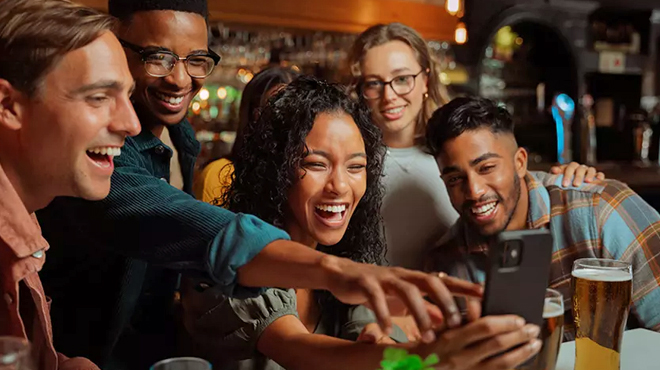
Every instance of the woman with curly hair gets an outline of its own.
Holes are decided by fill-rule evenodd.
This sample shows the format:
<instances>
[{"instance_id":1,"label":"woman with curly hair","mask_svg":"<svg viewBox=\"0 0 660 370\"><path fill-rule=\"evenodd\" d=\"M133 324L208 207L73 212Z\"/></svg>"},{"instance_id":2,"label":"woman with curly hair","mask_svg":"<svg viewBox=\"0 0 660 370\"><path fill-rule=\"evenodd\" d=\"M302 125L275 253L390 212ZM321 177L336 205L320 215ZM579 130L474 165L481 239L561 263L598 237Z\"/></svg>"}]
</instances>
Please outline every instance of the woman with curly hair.
<instances>
[{"instance_id":1,"label":"woman with curly hair","mask_svg":"<svg viewBox=\"0 0 660 370\"><path fill-rule=\"evenodd\" d=\"M223 199L223 205L233 211L252 214L287 231L293 240L328 253L367 263L381 263L384 253L381 220L379 216L382 192L380 183L384 150L378 128L371 124L368 111L361 103L351 99L344 89L304 76L294 81L270 99L256 122L248 122L240 148L235 157L233 180ZM397 329L390 337L379 332L373 313L364 307L344 305L323 291L270 289L258 297L243 300L227 298L210 289L200 292L185 284L182 299L185 316L185 326L201 356L212 360L216 368L265 369L377 369L385 346L406 341L406 337ZM534 354L539 347L534 329L512 315L479 319L461 328L445 331L437 341L427 337L426 343L400 344L421 355L438 353L452 369L488 369L497 364L512 367ZM502 356L490 357L520 344L526 344Z\"/></svg>"}]
</instances>

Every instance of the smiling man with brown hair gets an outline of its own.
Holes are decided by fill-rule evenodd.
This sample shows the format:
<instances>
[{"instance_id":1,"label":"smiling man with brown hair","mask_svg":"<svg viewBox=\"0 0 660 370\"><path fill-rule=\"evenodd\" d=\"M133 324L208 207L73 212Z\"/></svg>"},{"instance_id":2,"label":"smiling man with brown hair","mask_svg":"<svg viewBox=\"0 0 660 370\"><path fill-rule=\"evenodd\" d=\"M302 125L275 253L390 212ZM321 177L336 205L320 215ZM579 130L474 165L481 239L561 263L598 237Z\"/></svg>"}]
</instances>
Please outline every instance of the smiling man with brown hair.
<instances>
[{"instance_id":1,"label":"smiling man with brown hair","mask_svg":"<svg viewBox=\"0 0 660 370\"><path fill-rule=\"evenodd\" d=\"M37 369L95 369L94 364L84 359L68 359L54 350L48 302L37 273L43 266L49 245L42 236L33 212L46 206L57 196L69 196L95 200L104 198L109 192L114 157L120 155L125 137L139 133L139 123L129 99L134 84L119 42L112 32L115 21L107 15L61 0L3 0L0 5L0 285L4 299L0 303L0 336L21 337L30 340Z\"/></svg>"}]
</instances>

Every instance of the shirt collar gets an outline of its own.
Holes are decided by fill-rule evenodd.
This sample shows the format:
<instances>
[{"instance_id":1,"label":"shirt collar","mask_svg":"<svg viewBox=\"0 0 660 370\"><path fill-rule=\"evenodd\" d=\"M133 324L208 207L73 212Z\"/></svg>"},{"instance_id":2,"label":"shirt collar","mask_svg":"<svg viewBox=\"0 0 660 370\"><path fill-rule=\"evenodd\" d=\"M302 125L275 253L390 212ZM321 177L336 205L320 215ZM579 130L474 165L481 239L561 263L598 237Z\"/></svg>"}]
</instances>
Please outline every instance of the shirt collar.
<instances>
[{"instance_id":1,"label":"shirt collar","mask_svg":"<svg viewBox=\"0 0 660 370\"><path fill-rule=\"evenodd\" d=\"M548 190L543 185L532 173L527 172L524 178L527 184L529 199L529 204L527 224L527 229L537 229L546 226L550 220L550 199ZM463 236L468 253L474 253L487 252L488 248L488 238L470 230L465 222L461 222L460 232Z\"/></svg>"},{"instance_id":2,"label":"shirt collar","mask_svg":"<svg viewBox=\"0 0 660 370\"><path fill-rule=\"evenodd\" d=\"M525 179L528 188L529 200L529 205L527 225L528 229L537 229L546 226L550 221L550 212L551 208L550 201L550 196L546 187L536 178L534 174L527 172Z\"/></svg>"},{"instance_id":3,"label":"shirt collar","mask_svg":"<svg viewBox=\"0 0 660 370\"><path fill-rule=\"evenodd\" d=\"M0 165L0 237L18 258L24 258L34 254L35 252L48 249L48 244L41 234L41 230L34 214L29 214L18 194Z\"/></svg>"},{"instance_id":4,"label":"shirt collar","mask_svg":"<svg viewBox=\"0 0 660 370\"><path fill-rule=\"evenodd\" d=\"M173 143L178 151L182 151L192 155L197 156L201 150L201 146L195 138L195 132L186 118L181 123L165 127L169 132ZM137 150L141 152L150 150L160 145L164 146L163 142L152 133L151 130L143 129L138 135L133 138Z\"/></svg>"}]
</instances>

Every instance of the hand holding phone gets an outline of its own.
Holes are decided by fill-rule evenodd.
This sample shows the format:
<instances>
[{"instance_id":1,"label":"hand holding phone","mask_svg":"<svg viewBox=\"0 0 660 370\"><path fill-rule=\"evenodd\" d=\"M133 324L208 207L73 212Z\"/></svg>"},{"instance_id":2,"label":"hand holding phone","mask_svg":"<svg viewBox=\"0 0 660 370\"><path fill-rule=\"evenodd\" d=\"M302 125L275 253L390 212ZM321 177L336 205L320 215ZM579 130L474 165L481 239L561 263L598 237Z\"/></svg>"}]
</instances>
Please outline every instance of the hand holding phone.
<instances>
[{"instance_id":1,"label":"hand holding phone","mask_svg":"<svg viewBox=\"0 0 660 370\"><path fill-rule=\"evenodd\" d=\"M553 241L552 236L547 229L528 230L503 232L498 235L497 240L489 249L489 263L486 273L486 283L484 297L482 304L482 315L504 315L513 314L523 317L527 323L535 324L539 326L543 323L543 310L552 254Z\"/></svg>"}]
</instances>

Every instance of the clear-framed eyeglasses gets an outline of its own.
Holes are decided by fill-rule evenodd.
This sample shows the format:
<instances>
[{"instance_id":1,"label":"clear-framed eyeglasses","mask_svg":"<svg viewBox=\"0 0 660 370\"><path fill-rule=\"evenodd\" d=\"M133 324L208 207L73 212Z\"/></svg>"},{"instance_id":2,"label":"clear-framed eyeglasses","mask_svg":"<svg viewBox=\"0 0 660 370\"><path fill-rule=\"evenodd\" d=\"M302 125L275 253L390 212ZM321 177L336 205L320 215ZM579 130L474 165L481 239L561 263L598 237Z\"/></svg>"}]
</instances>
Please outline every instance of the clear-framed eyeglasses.
<instances>
[{"instance_id":1,"label":"clear-framed eyeglasses","mask_svg":"<svg viewBox=\"0 0 660 370\"><path fill-rule=\"evenodd\" d=\"M411 92L415 87L417 77L423 73L425 73L429 70L423 70L416 74L403 75L398 76L389 81L375 80L368 80L363 82L361 86L362 94L365 99L372 100L381 98L384 92L385 88L388 84L397 95L405 95Z\"/></svg>"},{"instance_id":2,"label":"clear-framed eyeglasses","mask_svg":"<svg viewBox=\"0 0 660 370\"><path fill-rule=\"evenodd\" d=\"M206 53L192 54L185 57L180 57L175 53L166 49L150 47L151 48L145 48L120 39L122 46L140 55L142 61L144 62L145 70L150 76L157 77L164 77L171 74L176 64L180 61L184 63L187 73L193 78L204 78L209 76L221 59L221 56L209 49Z\"/></svg>"}]
</instances>

